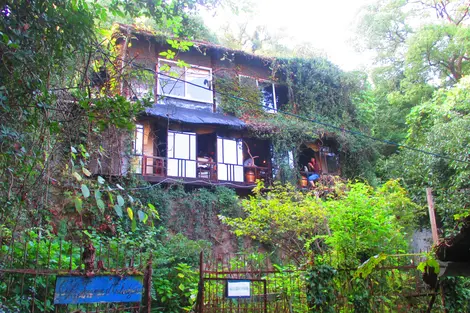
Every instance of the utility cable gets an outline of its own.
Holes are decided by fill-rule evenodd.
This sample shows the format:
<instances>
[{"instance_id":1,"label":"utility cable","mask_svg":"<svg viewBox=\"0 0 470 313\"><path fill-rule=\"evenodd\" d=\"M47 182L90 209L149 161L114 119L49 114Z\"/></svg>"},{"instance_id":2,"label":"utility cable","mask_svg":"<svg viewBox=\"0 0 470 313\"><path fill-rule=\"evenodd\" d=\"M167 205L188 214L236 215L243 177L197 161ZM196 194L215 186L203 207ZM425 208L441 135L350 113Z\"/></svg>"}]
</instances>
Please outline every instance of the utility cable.
<instances>
[{"instance_id":1,"label":"utility cable","mask_svg":"<svg viewBox=\"0 0 470 313\"><path fill-rule=\"evenodd\" d=\"M423 150L398 143L388 140L378 138L362 133L361 132L340 127L324 122L302 116L292 113L284 111L276 110L276 112L284 115L293 117L299 119L317 124L344 132L356 136L362 137L371 140L402 148L421 153L432 156L457 162L463 163L470 164L469 161L462 160L436 153ZM176 78L172 76L165 73L145 68L141 68L141 69L153 72L153 73L164 76L176 81L180 81L199 88L210 91L214 91L211 88L205 87L185 80L180 78ZM256 103L246 99L239 97L223 92L215 90L215 94L216 93L230 97L234 99L238 100L267 109L273 110L273 108L262 104Z\"/></svg>"}]
</instances>

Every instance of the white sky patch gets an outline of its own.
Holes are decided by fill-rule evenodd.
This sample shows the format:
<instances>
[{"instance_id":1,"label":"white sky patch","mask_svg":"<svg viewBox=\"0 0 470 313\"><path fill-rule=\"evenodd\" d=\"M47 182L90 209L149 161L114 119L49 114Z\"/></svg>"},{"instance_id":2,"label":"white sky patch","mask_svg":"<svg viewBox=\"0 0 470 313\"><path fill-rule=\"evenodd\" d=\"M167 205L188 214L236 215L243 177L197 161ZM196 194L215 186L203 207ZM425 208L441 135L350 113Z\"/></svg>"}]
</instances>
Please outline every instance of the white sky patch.
<instances>
[{"instance_id":1,"label":"white sky patch","mask_svg":"<svg viewBox=\"0 0 470 313\"><path fill-rule=\"evenodd\" d=\"M253 8L253 14L250 20L250 26L265 25L274 31L280 30L287 35L282 42L291 48L303 43L310 43L316 50L324 51L328 59L345 70L359 69L371 64L371 54L355 52L351 42L354 31L353 24L361 7L374 1L372 0L333 0L328 1L312 0L258 0ZM236 23L244 18L240 16L236 16L228 12L220 11L215 17L206 12L201 12L208 27L216 30L229 21Z\"/></svg>"}]
</instances>

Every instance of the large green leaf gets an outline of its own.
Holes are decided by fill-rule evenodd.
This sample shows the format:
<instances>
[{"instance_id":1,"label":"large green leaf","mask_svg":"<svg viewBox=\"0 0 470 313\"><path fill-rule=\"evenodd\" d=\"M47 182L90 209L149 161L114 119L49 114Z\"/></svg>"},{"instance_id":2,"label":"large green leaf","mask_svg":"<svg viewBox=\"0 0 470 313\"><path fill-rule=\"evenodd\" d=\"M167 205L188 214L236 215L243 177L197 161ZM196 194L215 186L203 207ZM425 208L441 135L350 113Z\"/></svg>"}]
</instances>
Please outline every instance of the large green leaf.
<instances>
[{"instance_id":1,"label":"large green leaf","mask_svg":"<svg viewBox=\"0 0 470 313\"><path fill-rule=\"evenodd\" d=\"M85 184L82 184L81 186L81 190L84 197L87 198L90 196L90 192L88 188Z\"/></svg>"}]
</instances>

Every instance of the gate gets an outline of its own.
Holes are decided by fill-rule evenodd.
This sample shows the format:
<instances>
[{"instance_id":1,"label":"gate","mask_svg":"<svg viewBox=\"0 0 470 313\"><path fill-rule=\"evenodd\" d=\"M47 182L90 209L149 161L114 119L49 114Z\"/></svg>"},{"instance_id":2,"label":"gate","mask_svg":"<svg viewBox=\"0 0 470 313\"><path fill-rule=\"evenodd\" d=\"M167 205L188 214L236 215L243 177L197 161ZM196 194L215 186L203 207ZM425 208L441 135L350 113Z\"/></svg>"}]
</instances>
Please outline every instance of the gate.
<instances>
[{"instance_id":1,"label":"gate","mask_svg":"<svg viewBox=\"0 0 470 313\"><path fill-rule=\"evenodd\" d=\"M271 264L265 255L255 254L218 254L205 261L202 252L200 258L200 277L198 295L196 306L196 313L237 313L241 312L272 313L288 313L292 312L301 313L307 312L307 305L303 272L289 266L285 267ZM246 292L230 296L231 284L236 286L235 290ZM237 286L239 282L246 284L243 286Z\"/></svg>"},{"instance_id":2,"label":"gate","mask_svg":"<svg viewBox=\"0 0 470 313\"><path fill-rule=\"evenodd\" d=\"M60 239L56 237L46 237L37 231L11 235L7 238L0 237L0 313L55 312L94 313L103 312L151 312L151 279L152 259L150 254L137 245L122 241L118 239L110 240L90 240L85 244L79 242L72 239ZM61 282L62 292L71 293L74 298L64 299L64 294L59 295L54 292L59 289L55 281ZM139 288L132 290L132 282L135 287L136 281ZM93 289L86 289L93 284L98 285ZM103 283L108 282L107 289L103 288ZM110 290L117 293L109 295ZM134 291L133 298L128 295Z\"/></svg>"},{"instance_id":3,"label":"gate","mask_svg":"<svg viewBox=\"0 0 470 313\"><path fill-rule=\"evenodd\" d=\"M307 271L290 266L285 266L272 264L267 256L262 254L216 254L205 260L201 252L200 259L200 277L196 307L196 313L297 313L314 312L308 308L306 279ZM437 296L436 291L428 287L422 280L422 273L417 269L417 265L424 259L421 255L397 255L390 256L372 269L368 277L360 280L360 285L354 277L357 269L336 269L336 274L331 282L334 287L334 303L329 303L338 311L361 311L361 307L367 307L373 312L425 312L428 307L429 299ZM236 284L245 282L236 287L246 293L230 297L230 283ZM366 296L362 298L355 296L354 291L359 286Z\"/></svg>"}]
</instances>

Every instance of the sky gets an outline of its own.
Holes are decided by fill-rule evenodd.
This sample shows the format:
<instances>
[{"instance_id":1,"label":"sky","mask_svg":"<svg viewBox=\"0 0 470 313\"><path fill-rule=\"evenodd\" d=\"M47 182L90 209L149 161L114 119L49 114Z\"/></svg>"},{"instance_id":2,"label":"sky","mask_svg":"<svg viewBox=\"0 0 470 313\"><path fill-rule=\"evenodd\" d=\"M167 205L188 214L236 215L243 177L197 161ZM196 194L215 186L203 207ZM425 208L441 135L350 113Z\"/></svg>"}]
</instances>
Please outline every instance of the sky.
<instances>
[{"instance_id":1,"label":"sky","mask_svg":"<svg viewBox=\"0 0 470 313\"><path fill-rule=\"evenodd\" d=\"M343 69L348 71L356 69L361 69L371 63L370 54L357 52L353 47L352 40L354 28L353 26L360 8L374 0L265 0L257 0L252 9L253 13L250 19L250 24L266 25L273 30L282 30L286 35L284 41L290 48L307 41L320 51L324 52L329 60L338 65ZM220 10L215 16L203 12L207 26L212 29L217 29L228 21L236 21L244 17L235 17L232 13L228 13Z\"/></svg>"}]
</instances>

